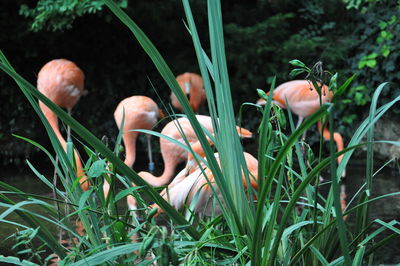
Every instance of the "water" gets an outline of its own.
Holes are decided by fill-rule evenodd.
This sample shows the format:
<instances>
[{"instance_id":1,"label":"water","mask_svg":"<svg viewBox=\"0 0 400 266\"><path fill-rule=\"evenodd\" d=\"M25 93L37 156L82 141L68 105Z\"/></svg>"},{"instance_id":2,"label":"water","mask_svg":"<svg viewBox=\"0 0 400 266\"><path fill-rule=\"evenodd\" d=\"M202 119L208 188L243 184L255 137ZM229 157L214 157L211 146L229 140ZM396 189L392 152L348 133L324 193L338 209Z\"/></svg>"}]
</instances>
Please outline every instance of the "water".
<instances>
[{"instance_id":1,"label":"water","mask_svg":"<svg viewBox=\"0 0 400 266\"><path fill-rule=\"evenodd\" d=\"M25 192L30 193L39 194L44 196L51 197L52 191L47 187L31 172L27 166L24 166L22 170L11 169L4 171L1 177L1 181L5 182L20 189ZM379 219L385 222L389 222L395 219L400 221L400 195L383 199L375 202L370 205L370 216L371 220ZM372 193L372 197L394 192L400 191L400 178L399 173L387 168L377 174L373 180ZM376 254L374 260L374 264L391 264L400 263L400 239L398 236L388 245L381 248ZM347 169L347 183L346 188L349 201L363 183L365 168L360 160L359 165L353 165ZM15 255L11 249L14 241L5 239L16 230L15 226L2 223L0 225L0 254L5 255ZM15 214L10 214L7 219L17 222L24 222ZM347 224L350 228L354 225L354 215L349 217ZM52 170L49 170L44 173L46 177L52 178ZM390 232L388 230L381 235L388 236ZM377 229L379 226L373 226L372 229ZM1 213L4 209L0 208Z\"/></svg>"},{"instance_id":2,"label":"water","mask_svg":"<svg viewBox=\"0 0 400 266\"><path fill-rule=\"evenodd\" d=\"M377 219L387 222L394 220L400 221L400 196L392 196L374 202L370 204L369 213L370 221ZM395 171L392 169L387 168L375 175L372 185L372 198L382 195L400 191L400 176L398 170ZM374 264L384 263L385 264L395 264L400 263L400 236L394 239L387 245L381 248L376 254L374 260ZM347 167L347 179L346 183L347 201L349 202L352 197L359 189L361 185L365 182L364 178L365 174L365 167L362 165ZM353 214L348 219L347 224L350 228L355 222L355 218ZM387 230L380 235L379 239L382 239L392 233L391 231ZM376 223L371 228L373 232L380 227ZM352 208L357 202L357 200L350 205Z\"/></svg>"}]
</instances>

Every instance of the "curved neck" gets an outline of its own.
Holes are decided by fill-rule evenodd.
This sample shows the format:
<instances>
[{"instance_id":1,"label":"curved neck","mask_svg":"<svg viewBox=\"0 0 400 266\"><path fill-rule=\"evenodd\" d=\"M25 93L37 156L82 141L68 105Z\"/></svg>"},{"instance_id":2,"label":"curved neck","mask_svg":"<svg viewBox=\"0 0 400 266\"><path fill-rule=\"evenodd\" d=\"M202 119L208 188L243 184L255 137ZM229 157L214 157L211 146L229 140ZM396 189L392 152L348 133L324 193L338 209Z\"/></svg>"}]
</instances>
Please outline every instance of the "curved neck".
<instances>
[{"instance_id":1,"label":"curved neck","mask_svg":"<svg viewBox=\"0 0 400 266\"><path fill-rule=\"evenodd\" d=\"M163 174L161 176L157 177L148 172L140 172L139 174L142 178L143 179L152 186L155 187L164 186L169 184L172 180L174 176L176 165L177 164L165 163Z\"/></svg>"},{"instance_id":2,"label":"curved neck","mask_svg":"<svg viewBox=\"0 0 400 266\"><path fill-rule=\"evenodd\" d=\"M333 138L335 142L337 147L337 151L339 151L343 150L344 146L344 144L342 136L338 133L335 132L333 135ZM322 129L322 124L319 120L317 124L318 130L322 135L325 140L329 140L331 139L331 135L329 130L328 130L326 126ZM337 160L338 160L338 163L340 163L343 157L343 155L340 155Z\"/></svg>"},{"instance_id":3,"label":"curved neck","mask_svg":"<svg viewBox=\"0 0 400 266\"><path fill-rule=\"evenodd\" d=\"M60 143L64 150L66 150L66 142L61 133L58 124L58 119L54 112L53 112L46 106L42 103L40 101L40 107L53 130Z\"/></svg>"},{"instance_id":4,"label":"curved neck","mask_svg":"<svg viewBox=\"0 0 400 266\"><path fill-rule=\"evenodd\" d=\"M39 105L49 123L53 130L61 145L65 152L67 150L67 146L66 142L61 133L58 124L58 119L56 115L46 106L42 103L40 101ZM79 156L76 150L74 148L74 152L76 167L77 169L76 174L79 179L80 177L80 183L83 190L86 191L88 190L89 186L87 179L84 173L82 164Z\"/></svg>"},{"instance_id":5,"label":"curved neck","mask_svg":"<svg viewBox=\"0 0 400 266\"><path fill-rule=\"evenodd\" d=\"M131 168L132 168L136 158L136 143L138 135L138 132L125 131L123 136L123 140L125 147L125 151L126 155L124 163Z\"/></svg>"}]
</instances>

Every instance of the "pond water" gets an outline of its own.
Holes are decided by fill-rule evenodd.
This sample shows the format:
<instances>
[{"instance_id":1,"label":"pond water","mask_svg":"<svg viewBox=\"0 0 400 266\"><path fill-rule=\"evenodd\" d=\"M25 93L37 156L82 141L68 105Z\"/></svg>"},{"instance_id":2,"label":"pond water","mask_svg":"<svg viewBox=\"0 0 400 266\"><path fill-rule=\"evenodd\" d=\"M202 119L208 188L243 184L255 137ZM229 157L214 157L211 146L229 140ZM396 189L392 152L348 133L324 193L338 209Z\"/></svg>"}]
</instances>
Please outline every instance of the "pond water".
<instances>
[{"instance_id":1,"label":"pond water","mask_svg":"<svg viewBox=\"0 0 400 266\"><path fill-rule=\"evenodd\" d=\"M18 188L28 193L38 194L51 197L52 190L48 189L25 165L22 170L17 171L14 169L5 170L0 177L1 181L5 182ZM377 201L370 206L370 216L371 220L380 219L385 222L389 222L395 219L400 221L400 196L396 196ZM372 196L375 197L379 195L400 191L400 179L399 172L386 168L377 174L374 179L373 184ZM374 264L391 264L400 263L400 237L397 237L388 245L381 248L376 254L374 260ZM351 166L347 170L347 176L348 178L346 188L349 202L350 199L363 183L365 168L360 160L359 163ZM14 241L5 239L16 230L15 226L2 223L0 225L0 254L5 255L15 255L11 249ZM17 222L23 222L17 215L13 214L7 218ZM350 227L354 224L354 216L350 216L346 224ZM47 177L52 177L52 169L44 173ZM386 236L390 233L388 231L381 236Z\"/></svg>"}]
</instances>

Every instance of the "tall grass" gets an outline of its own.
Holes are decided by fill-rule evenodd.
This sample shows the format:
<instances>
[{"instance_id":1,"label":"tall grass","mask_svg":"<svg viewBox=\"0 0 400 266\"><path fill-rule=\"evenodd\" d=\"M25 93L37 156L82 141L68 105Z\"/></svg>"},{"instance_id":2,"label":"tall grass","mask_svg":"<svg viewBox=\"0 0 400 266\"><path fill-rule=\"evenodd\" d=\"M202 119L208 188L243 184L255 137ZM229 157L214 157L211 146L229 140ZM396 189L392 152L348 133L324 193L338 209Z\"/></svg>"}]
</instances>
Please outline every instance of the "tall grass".
<instances>
[{"instance_id":1,"label":"tall grass","mask_svg":"<svg viewBox=\"0 0 400 266\"><path fill-rule=\"evenodd\" d=\"M28 225L14 224L19 227L37 229L36 235L44 245L61 258L62 262L69 265L126 264L142 258L151 250L159 264L213 264L290 265L298 264L309 265L360 265L371 257L376 249L386 244L399 234L398 222L385 223L379 220L370 221L368 217L368 205L375 200L400 194L394 193L371 199L373 168L373 128L378 119L400 99L400 96L377 109L377 100L385 85L381 85L375 92L368 117L354 134L346 149L336 153L331 140L329 156L307 167L300 147L299 136L319 120L327 118L333 133L333 121L334 104L325 104L315 113L304 121L299 128L295 129L293 119L289 116L292 131L288 137L279 129L283 126L276 120L271 98L266 96L267 103L260 113L258 160L258 190L245 189L241 176L243 171L248 184L251 178L244 159L242 146L235 129L236 121L233 105L225 54L222 19L222 12L219 1L208 0L208 16L210 43L210 57L205 51L198 36L194 17L191 11L189 1L183 0L189 34L192 38L205 88L215 134L212 139L219 156L219 165L202 129L175 79L174 75L156 48L130 17L126 14L111 0L104 0L107 6L130 30L151 59L165 81L178 98L204 149L207 158L206 165L211 169L216 183L210 186L215 194L219 191L221 196L214 196L215 203L221 210L221 215L215 215L199 220L189 207L185 216L177 211L131 169L118 158L117 149L111 150L79 123L50 101L17 73L1 52L0 57L0 68L14 79L40 118L48 133L59 162L43 147L33 141L28 141L45 152L52 162L63 185L63 189L55 188L33 165L29 164L34 173L59 196L59 200L45 199L70 207L67 216L63 218L63 211L36 196L32 197L2 182L1 201L0 206L7 208L0 216L0 222L14 223L6 219L7 214L16 211ZM65 153L38 106L37 99L45 104L85 142L85 150L89 159L84 167L92 185L89 191L83 192L75 175L72 143L68 142L69 149ZM339 201L340 178L355 149L367 145L366 181L357 197L359 201L342 213ZM116 202L131 193L145 204L142 210L142 221L117 207ZM78 239L68 248L63 247L44 225L45 221L63 229L72 238ZM153 201L164 210L170 222L167 230L153 219L154 211L147 207L149 201ZM322 172L330 166L330 188L327 195L322 195L314 184ZM113 188L118 181L126 188L118 193L112 189L107 199L103 197L102 185L105 178L109 179ZM85 230L85 235L77 234L70 218L78 216ZM357 220L354 231L348 228L342 217L356 214ZM26 204L35 204L44 209L47 215L32 212L25 208ZM385 230L393 231L392 235L375 244L374 239ZM351 83L352 77L337 89L335 99ZM380 224L379 230L369 231L371 223ZM336 168L336 158L342 153L345 157ZM18 203L11 200L10 194L18 196L22 201ZM132 243L130 237L137 233L142 236ZM0 257L1 262L11 262L16 259ZM299 162L300 172L294 166L295 161ZM117 139L117 146L121 140L121 131ZM363 139L367 134L367 142L363 144ZM303 205L301 213L296 208ZM132 188L131 181L138 185ZM144 194L142 199L139 190Z\"/></svg>"}]
</instances>

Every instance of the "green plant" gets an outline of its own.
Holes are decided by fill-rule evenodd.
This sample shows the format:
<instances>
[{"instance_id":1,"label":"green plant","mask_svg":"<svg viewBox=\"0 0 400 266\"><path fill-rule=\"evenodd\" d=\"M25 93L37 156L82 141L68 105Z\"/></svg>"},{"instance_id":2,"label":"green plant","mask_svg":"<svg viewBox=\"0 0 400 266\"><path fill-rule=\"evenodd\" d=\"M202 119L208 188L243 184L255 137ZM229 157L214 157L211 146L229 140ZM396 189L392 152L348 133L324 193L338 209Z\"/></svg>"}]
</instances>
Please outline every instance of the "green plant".
<instances>
[{"instance_id":1,"label":"green plant","mask_svg":"<svg viewBox=\"0 0 400 266\"><path fill-rule=\"evenodd\" d=\"M71 29L73 21L78 17L80 17L86 14L92 14L100 12L104 5L103 1L91 1L87 0L79 1L63 1L43 0L39 0L34 8L30 8L25 4L21 5L19 12L19 14L32 19L31 30L36 31L44 29L55 31L67 29ZM119 6L126 8L127 6L127 0L119 0Z\"/></svg>"},{"instance_id":2,"label":"green plant","mask_svg":"<svg viewBox=\"0 0 400 266\"><path fill-rule=\"evenodd\" d=\"M353 105L357 108L361 106L366 106L370 101L373 89L385 80L389 80L393 84L398 84L398 78L393 74L398 61L399 38L396 37L400 28L398 21L398 11L399 5L394 1L365 1L365 6L359 9L355 15L358 22L353 33L359 36L359 41L354 41L353 48L349 52L349 60L352 71L357 74L357 78L353 84L354 88L350 89L346 97L345 105L341 106L342 109L349 108ZM379 101L383 102L392 99L398 94L398 88L383 91ZM345 115L346 120L351 121L353 120ZM397 109L393 109L391 112L397 113Z\"/></svg>"}]
</instances>

